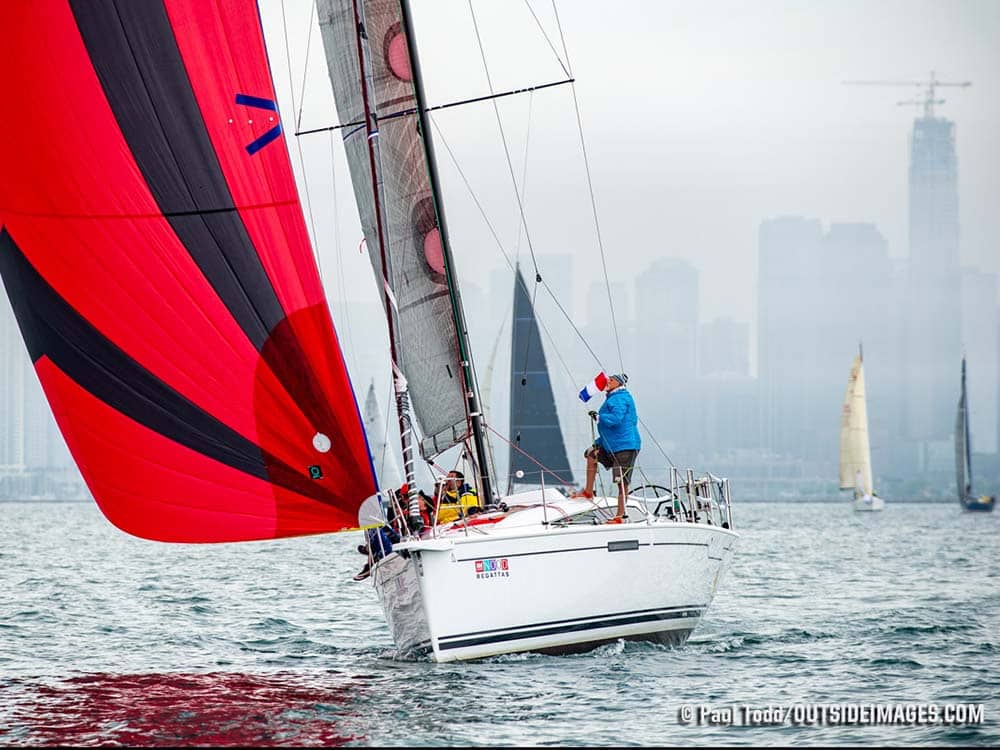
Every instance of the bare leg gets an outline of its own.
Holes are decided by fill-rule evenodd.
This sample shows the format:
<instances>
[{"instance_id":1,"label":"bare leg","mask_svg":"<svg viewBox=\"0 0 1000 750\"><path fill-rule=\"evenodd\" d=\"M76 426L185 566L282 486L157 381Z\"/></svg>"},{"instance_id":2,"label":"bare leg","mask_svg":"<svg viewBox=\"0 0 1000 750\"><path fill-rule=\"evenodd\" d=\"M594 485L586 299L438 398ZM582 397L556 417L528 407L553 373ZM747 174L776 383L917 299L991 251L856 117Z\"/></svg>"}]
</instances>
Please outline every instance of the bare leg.
<instances>
[{"instance_id":1,"label":"bare leg","mask_svg":"<svg viewBox=\"0 0 1000 750\"><path fill-rule=\"evenodd\" d=\"M628 486L627 481L623 476L619 482L618 505L617 515L621 517L625 516L626 500L628 492Z\"/></svg>"},{"instance_id":2,"label":"bare leg","mask_svg":"<svg viewBox=\"0 0 1000 750\"><path fill-rule=\"evenodd\" d=\"M593 493L597 470L597 461L596 457L592 455L588 455L587 459L585 493Z\"/></svg>"}]
</instances>

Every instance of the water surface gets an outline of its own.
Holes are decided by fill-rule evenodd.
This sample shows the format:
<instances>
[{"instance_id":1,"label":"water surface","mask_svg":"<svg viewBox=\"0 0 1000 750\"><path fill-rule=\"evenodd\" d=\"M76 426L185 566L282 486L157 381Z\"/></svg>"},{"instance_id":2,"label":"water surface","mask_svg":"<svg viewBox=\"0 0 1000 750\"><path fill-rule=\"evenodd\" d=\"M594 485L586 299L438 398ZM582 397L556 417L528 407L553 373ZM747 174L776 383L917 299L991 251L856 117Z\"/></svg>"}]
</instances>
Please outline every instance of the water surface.
<instances>
[{"instance_id":1,"label":"water surface","mask_svg":"<svg viewBox=\"0 0 1000 750\"><path fill-rule=\"evenodd\" d=\"M350 580L362 564L357 533L231 545L169 545L134 539L111 526L92 503L4 503L0 511L0 744L261 745L639 745L1000 744L1000 642L1000 576L996 560L1000 514L971 515L950 504L889 503L885 513L856 514L845 504L743 503L733 509L741 540L734 563L705 619L682 649L620 642L577 656L520 655L449 665L398 660L370 582ZM973 725L871 726L747 726L683 724L678 717L683 706L728 707L891 702L984 704L985 722Z\"/></svg>"}]
</instances>

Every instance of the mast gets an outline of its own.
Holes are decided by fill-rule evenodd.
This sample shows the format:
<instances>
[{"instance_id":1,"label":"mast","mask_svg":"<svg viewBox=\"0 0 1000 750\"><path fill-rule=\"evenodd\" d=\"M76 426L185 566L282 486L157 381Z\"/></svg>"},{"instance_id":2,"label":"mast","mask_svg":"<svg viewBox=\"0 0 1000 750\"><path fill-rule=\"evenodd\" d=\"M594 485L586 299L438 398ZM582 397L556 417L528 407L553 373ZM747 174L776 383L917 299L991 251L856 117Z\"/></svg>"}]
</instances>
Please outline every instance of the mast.
<instances>
[{"instance_id":1,"label":"mast","mask_svg":"<svg viewBox=\"0 0 1000 750\"><path fill-rule=\"evenodd\" d=\"M382 270L383 284L395 397L400 436L404 478L408 490L407 503L411 526L419 528L423 525L419 507L419 501L415 491L414 461L412 439L412 425L406 379L399 365L398 351L393 312L395 308L395 298L391 291L381 200L379 192L380 174L376 160L375 140L377 136L378 124L370 106L368 90L368 68L365 57L363 40L364 28L358 9L358 0L353 3L359 64L361 72L360 81L366 122L368 150L372 180L373 196Z\"/></svg>"},{"instance_id":2,"label":"mast","mask_svg":"<svg viewBox=\"0 0 1000 750\"><path fill-rule=\"evenodd\" d=\"M427 104L418 54L409 0L400 0L403 25L415 90L420 136L425 146L431 191L440 235L445 272L454 321L457 328L460 365L467 402L467 409L471 424L475 456L482 496L487 504L492 504L493 497L483 416L477 382L473 371L469 338L445 216L435 154L433 135L427 112Z\"/></svg>"}]
</instances>

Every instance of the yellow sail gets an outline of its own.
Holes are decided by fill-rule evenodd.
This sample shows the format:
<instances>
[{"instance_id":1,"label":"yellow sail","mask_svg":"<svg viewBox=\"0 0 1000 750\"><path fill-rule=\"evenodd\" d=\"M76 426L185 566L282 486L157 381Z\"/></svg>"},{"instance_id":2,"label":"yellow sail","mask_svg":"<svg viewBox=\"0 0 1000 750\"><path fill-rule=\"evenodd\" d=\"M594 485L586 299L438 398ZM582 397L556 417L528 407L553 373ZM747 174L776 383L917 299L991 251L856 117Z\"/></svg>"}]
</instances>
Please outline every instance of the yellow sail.
<instances>
[{"instance_id":1,"label":"yellow sail","mask_svg":"<svg viewBox=\"0 0 1000 750\"><path fill-rule=\"evenodd\" d=\"M851 370L841 416L840 455L840 489L858 489L870 495L873 491L864 377L862 360L859 354L854 359Z\"/></svg>"}]
</instances>

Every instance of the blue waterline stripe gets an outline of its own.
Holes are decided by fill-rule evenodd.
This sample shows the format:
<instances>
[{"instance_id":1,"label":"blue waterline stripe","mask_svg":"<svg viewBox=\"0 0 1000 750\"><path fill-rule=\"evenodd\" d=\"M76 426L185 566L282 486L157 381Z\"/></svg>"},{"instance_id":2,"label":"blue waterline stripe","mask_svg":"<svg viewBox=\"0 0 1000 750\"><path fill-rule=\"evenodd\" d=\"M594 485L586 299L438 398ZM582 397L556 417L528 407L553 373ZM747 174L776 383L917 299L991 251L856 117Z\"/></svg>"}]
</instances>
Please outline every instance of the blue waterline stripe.
<instances>
[{"instance_id":1,"label":"blue waterline stripe","mask_svg":"<svg viewBox=\"0 0 1000 750\"><path fill-rule=\"evenodd\" d=\"M669 607L652 608L588 616L527 624L523 625L469 632L452 635L442 636L438 642L473 636L510 632L525 629L563 625L577 623L585 623L619 617L639 615L650 615L656 613L692 610L705 611L709 605L681 605Z\"/></svg>"},{"instance_id":2,"label":"blue waterline stripe","mask_svg":"<svg viewBox=\"0 0 1000 750\"><path fill-rule=\"evenodd\" d=\"M580 618L538 625L524 626L494 631L480 631L480 633L493 633L493 635L482 635L471 633L441 638L438 642L439 649L444 650L558 634L602 629L614 626L696 617L700 617L706 607L689 606L681 608L670 608L659 610L645 610L600 616L604 619Z\"/></svg>"}]
</instances>

